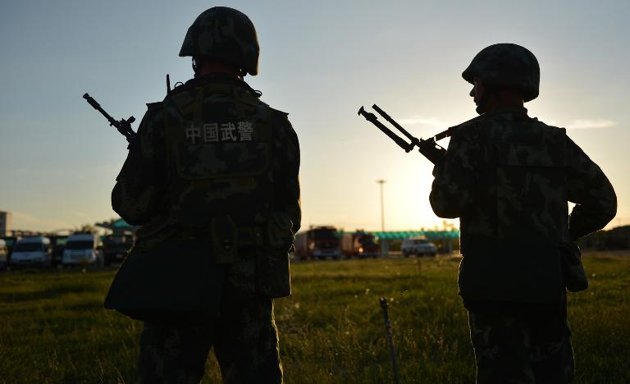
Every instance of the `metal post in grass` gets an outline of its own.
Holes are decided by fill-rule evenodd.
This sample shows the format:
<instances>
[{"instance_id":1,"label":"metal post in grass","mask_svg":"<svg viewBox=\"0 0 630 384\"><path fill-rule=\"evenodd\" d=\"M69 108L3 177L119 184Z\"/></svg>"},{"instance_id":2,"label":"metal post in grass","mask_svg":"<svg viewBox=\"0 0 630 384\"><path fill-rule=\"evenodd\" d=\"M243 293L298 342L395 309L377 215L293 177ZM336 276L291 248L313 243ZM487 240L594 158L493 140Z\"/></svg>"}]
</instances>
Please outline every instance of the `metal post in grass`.
<instances>
[{"instance_id":1,"label":"metal post in grass","mask_svg":"<svg viewBox=\"0 0 630 384\"><path fill-rule=\"evenodd\" d=\"M395 348L393 340L393 335L391 323L388 312L388 299L382 296L379 300L383 313L386 331L386 335L388 343L392 365L394 380L394 384L400 384L400 378L397 357Z\"/></svg>"}]
</instances>

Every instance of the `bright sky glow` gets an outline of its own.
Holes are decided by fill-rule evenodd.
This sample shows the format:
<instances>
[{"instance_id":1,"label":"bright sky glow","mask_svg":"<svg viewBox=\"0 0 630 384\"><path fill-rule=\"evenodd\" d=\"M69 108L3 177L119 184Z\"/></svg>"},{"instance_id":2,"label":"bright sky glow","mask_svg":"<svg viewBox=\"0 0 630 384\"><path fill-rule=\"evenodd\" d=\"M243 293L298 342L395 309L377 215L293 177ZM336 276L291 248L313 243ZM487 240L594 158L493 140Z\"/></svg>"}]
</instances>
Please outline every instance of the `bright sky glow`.
<instances>
[{"instance_id":1,"label":"bright sky glow","mask_svg":"<svg viewBox=\"0 0 630 384\"><path fill-rule=\"evenodd\" d=\"M146 102L161 100L165 93L165 75L169 72L173 83L191 78L190 59L177 57L186 30L200 12L214 5L229 5L249 15L257 28L262 49L259 76L245 79L264 94L263 101L288 112L301 141L303 225L330 224L349 229L379 230L381 225L378 179L384 179L385 229L396 230L442 227L443 221L433 215L428 202L432 165L416 152L407 154L356 113L359 107L377 104L418 137L427 137L475 116L469 85L460 76L478 50L496 42L514 42L529 48L539 59L542 74L540 98L526 105L532 115L548 123L568 127L568 134L603 168L617 190L620 211L611 226L630 224L630 198L629 165L625 156L629 140L630 51L628 47L630 2L626 0L592 2L584 0L482 1L373 1L363 0L329 1L234 1L219 3L203 1L125 0L5 0L0 6L0 87L0 161L1 167L0 210L13 212L14 229L49 230L71 228L116 217L110 206L109 195L127 152L125 139L80 97L87 91L115 118L142 117Z\"/></svg>"}]
</instances>

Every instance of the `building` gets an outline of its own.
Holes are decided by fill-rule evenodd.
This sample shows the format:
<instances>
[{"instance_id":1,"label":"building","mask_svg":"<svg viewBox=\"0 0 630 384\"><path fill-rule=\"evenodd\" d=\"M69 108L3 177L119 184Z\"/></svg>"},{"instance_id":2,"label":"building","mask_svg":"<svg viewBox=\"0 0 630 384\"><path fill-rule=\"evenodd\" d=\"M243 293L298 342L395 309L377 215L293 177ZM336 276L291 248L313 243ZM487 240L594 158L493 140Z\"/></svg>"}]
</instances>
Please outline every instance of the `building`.
<instances>
[{"instance_id":1,"label":"building","mask_svg":"<svg viewBox=\"0 0 630 384\"><path fill-rule=\"evenodd\" d=\"M0 236L9 236L12 232L12 217L11 212L0 211Z\"/></svg>"},{"instance_id":2,"label":"building","mask_svg":"<svg viewBox=\"0 0 630 384\"><path fill-rule=\"evenodd\" d=\"M131 235L135 234L136 229L137 231L138 226L133 226L128 224L124 219L121 218L117 219L113 219L108 221L94 224L95 226L103 228L112 231L112 235Z\"/></svg>"}]
</instances>

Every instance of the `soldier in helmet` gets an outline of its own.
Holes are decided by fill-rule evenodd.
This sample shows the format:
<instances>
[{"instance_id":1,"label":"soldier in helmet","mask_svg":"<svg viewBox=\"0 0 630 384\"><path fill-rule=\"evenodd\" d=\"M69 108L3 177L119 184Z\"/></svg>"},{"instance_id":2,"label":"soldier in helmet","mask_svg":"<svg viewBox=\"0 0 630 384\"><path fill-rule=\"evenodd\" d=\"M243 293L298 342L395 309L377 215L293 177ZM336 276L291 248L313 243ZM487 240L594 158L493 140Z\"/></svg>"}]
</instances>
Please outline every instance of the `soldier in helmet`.
<instances>
[{"instance_id":1,"label":"soldier in helmet","mask_svg":"<svg viewBox=\"0 0 630 384\"><path fill-rule=\"evenodd\" d=\"M600 168L566 135L565 129L549 126L529 116L523 104L538 96L540 72L537 60L529 50L514 44L494 44L478 53L463 73L464 79L473 85L471 92L479 116L454 128L444 160L434 167L430 204L439 217L460 219L461 247L462 258L459 274L459 290L469 314L469 324L477 365L477 383L567 383L574 377L574 363L567 317L566 290L586 289L587 281L581 265L576 240L605 226L616 214L616 196L611 184ZM569 216L568 201L576 204Z\"/></svg>"},{"instance_id":2,"label":"soldier in helmet","mask_svg":"<svg viewBox=\"0 0 630 384\"><path fill-rule=\"evenodd\" d=\"M301 220L298 175L300 157L298 139L286 115L259 100L260 94L243 81L244 75L257 75L259 48L255 27L245 14L227 7L213 7L200 14L186 34L179 56L192 56L195 77L168 93L162 102L149 105L112 192L112 206L128 223L140 226L134 246L112 283L104 306L145 322L140 341L139 374L142 383L193 383L201 380L209 351L213 347L225 383L282 383L282 377L272 299L290 294L288 253Z\"/></svg>"}]
</instances>

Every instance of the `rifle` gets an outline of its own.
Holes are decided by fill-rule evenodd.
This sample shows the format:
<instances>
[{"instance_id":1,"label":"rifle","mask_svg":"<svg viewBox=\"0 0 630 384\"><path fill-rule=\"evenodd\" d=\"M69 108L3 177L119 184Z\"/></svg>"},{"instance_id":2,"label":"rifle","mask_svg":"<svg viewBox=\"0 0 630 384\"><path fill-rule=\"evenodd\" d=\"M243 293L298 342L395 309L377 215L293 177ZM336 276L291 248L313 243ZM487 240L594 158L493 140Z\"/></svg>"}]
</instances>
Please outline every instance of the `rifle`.
<instances>
[{"instance_id":1,"label":"rifle","mask_svg":"<svg viewBox=\"0 0 630 384\"><path fill-rule=\"evenodd\" d=\"M389 137L397 144L407 152L409 152L417 145L419 149L419 152L435 165L441 162L446 152L446 150L435 142L451 135L451 129L448 129L430 138L425 140L414 137L384 111L375 104L372 107L384 118L399 130L410 142L407 141L395 133L379 121L377 117L372 113L366 111L362 105L357 113L373 124Z\"/></svg>"},{"instance_id":2,"label":"rifle","mask_svg":"<svg viewBox=\"0 0 630 384\"><path fill-rule=\"evenodd\" d=\"M381 297L379 300L383 312L387 339L389 347L391 362L392 360L392 365L394 380L395 384L400 384L400 377L395 347L394 348L392 329L391 324L388 313L388 305L387 298Z\"/></svg>"},{"instance_id":3,"label":"rifle","mask_svg":"<svg viewBox=\"0 0 630 384\"><path fill-rule=\"evenodd\" d=\"M131 123L135 122L135 118L132 116L127 119L116 120L112 117L103 109L101 107L98 102L94 99L86 92L83 97L91 106L102 114L107 119L111 126L114 126L121 134L125 136L128 142L131 143L137 134L133 130L131 127Z\"/></svg>"}]
</instances>

